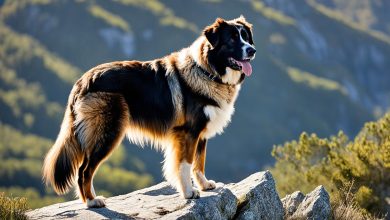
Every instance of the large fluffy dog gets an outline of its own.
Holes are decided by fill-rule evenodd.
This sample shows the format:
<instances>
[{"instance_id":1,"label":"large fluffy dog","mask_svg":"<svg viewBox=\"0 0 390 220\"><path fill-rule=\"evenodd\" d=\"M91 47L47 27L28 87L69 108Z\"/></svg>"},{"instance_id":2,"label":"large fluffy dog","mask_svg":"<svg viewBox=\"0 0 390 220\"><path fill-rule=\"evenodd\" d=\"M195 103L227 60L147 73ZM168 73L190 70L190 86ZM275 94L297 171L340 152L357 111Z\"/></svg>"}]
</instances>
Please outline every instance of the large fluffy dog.
<instances>
[{"instance_id":1,"label":"large fluffy dog","mask_svg":"<svg viewBox=\"0 0 390 220\"><path fill-rule=\"evenodd\" d=\"M88 207L104 207L104 201L96 197L92 183L94 174L99 165L121 141L126 133L132 142L142 145L147 141L165 151L164 172L165 176L185 198L199 198L199 191L192 186L191 175L200 190L207 190L215 188L215 182L207 179L204 174L206 149L207 140L223 130L229 122L234 111L234 105L243 79L251 74L252 68L249 62L254 58L256 51L253 44L252 27L242 16L236 19L227 21L219 18L211 25L205 28L202 35L189 47L162 58L146 62L134 61L113 62L100 65L86 72L75 84L71 92L60 132L56 141L46 157L43 170L44 180L52 185L55 191L60 194L67 192L74 183L77 175L78 194L82 201L87 203Z\"/></svg>"}]
</instances>

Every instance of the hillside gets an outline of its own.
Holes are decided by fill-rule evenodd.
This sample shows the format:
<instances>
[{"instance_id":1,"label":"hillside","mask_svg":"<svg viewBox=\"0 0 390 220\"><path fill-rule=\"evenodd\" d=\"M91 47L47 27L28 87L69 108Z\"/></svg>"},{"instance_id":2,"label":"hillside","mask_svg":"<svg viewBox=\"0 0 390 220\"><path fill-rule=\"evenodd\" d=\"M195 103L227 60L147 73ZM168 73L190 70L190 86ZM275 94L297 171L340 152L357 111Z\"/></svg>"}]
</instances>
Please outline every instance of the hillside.
<instances>
[{"instance_id":1,"label":"hillside","mask_svg":"<svg viewBox=\"0 0 390 220\"><path fill-rule=\"evenodd\" d=\"M365 122L381 116L390 105L390 36L388 15L379 7L363 0L356 0L369 4L344 5L338 0L297 0L203 1L116 0L108 1L78 0L5 0L0 9L0 157L2 161L0 169L0 190L19 195L32 195L37 198L54 195L40 183L40 168L44 155L57 135L68 95L73 82L84 72L95 65L105 62L130 59L147 60L157 58L189 45L201 32L202 28L214 21L216 17L233 18L243 14L254 26L254 39L258 53L253 64L254 74L245 81L236 105L236 111L231 124L222 136L217 137L209 142L207 174L220 181L235 181L274 162L270 154L273 145L282 143L297 136L303 131L314 132L321 136L337 133L338 129L353 137ZM143 150L124 142L107 164L101 167L96 184L107 196L128 192L161 180L161 155L147 148ZM362 8L369 14L373 21L368 24L361 24L364 19L355 17ZM110 172L118 181L107 177ZM389 4L384 0L377 0L380 4Z\"/></svg>"}]
</instances>

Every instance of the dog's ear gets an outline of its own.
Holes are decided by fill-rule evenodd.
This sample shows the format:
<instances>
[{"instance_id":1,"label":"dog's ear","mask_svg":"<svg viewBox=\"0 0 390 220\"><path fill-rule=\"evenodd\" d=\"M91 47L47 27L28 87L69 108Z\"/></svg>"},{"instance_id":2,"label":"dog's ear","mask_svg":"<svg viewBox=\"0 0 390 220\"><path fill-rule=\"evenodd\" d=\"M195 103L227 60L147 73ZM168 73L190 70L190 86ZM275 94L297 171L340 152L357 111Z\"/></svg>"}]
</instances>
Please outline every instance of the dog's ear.
<instances>
[{"instance_id":1,"label":"dog's ear","mask_svg":"<svg viewBox=\"0 0 390 220\"><path fill-rule=\"evenodd\" d=\"M241 14L236 20L243 22L247 22L246 21L245 17Z\"/></svg>"},{"instance_id":2,"label":"dog's ear","mask_svg":"<svg viewBox=\"0 0 390 220\"><path fill-rule=\"evenodd\" d=\"M212 25L208 26L204 29L203 33L209 42L213 47L216 47L218 45L220 38L220 28L225 25L227 25L226 21L225 20L221 18L217 18L215 22Z\"/></svg>"}]
</instances>

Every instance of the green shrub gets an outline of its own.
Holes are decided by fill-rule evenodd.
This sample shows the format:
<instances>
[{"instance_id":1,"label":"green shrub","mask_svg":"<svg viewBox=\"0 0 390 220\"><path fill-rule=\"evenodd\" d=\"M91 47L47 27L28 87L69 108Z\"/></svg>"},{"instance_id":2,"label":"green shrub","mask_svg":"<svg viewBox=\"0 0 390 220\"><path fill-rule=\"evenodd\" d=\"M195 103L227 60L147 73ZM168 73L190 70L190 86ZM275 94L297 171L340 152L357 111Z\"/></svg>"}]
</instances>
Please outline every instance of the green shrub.
<instances>
[{"instance_id":1,"label":"green shrub","mask_svg":"<svg viewBox=\"0 0 390 220\"><path fill-rule=\"evenodd\" d=\"M16 197L14 198L5 196L5 195L2 191L0 194L0 219L13 219L17 220L22 219L27 219L27 217L24 213L27 209L27 200L26 198L22 198Z\"/></svg>"},{"instance_id":2,"label":"green shrub","mask_svg":"<svg viewBox=\"0 0 390 220\"><path fill-rule=\"evenodd\" d=\"M390 188L390 114L388 114L376 122L371 122L367 123L354 140L350 140L341 130L338 135L327 138L320 138L313 134L302 133L298 141L287 142L282 146L275 146L273 150L272 155L277 159L273 172L275 176L278 190L283 196L298 189L304 192L308 192L318 185L324 185L330 193L333 204L351 204L355 209L360 210L363 214L367 212L373 214L381 213L386 214L388 206L386 200L389 196ZM350 187L347 194L344 189L345 187ZM352 197L354 202L350 202Z\"/></svg>"}]
</instances>

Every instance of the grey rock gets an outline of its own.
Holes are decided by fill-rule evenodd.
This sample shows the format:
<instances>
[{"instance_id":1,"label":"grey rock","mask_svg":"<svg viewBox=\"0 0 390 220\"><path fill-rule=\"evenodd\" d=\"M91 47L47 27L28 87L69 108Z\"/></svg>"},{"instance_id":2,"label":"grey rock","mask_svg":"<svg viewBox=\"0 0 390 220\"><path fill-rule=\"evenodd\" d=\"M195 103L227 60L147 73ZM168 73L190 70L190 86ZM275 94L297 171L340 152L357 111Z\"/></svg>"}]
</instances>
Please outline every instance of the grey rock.
<instances>
[{"instance_id":1,"label":"grey rock","mask_svg":"<svg viewBox=\"0 0 390 220\"><path fill-rule=\"evenodd\" d=\"M222 183L218 183L216 189L206 192L201 192L201 198L196 200L184 200L168 183L164 182L154 186L140 190L124 195L117 196L105 199L106 207L102 208L88 208L78 200L49 206L27 212L27 216L31 219L230 219L235 215L237 206L236 198L229 189L226 188Z\"/></svg>"},{"instance_id":2,"label":"grey rock","mask_svg":"<svg viewBox=\"0 0 390 220\"><path fill-rule=\"evenodd\" d=\"M266 171L253 174L240 182L226 185L222 183L217 183L217 188L213 190L201 193L201 199L186 200L182 198L179 193L166 182L161 183L151 187L140 190L124 195L117 196L105 199L106 207L98 209L96 208L88 208L78 200L53 205L29 211L25 214L31 219L148 219L263 219L283 219L284 213L283 204L285 207L296 206L297 208L292 217L308 219L327 219L330 215L330 211L329 196L322 186L318 187L312 192L300 201L303 194L295 193L284 199L282 203L276 191L274 179L269 171Z\"/></svg>"},{"instance_id":3,"label":"grey rock","mask_svg":"<svg viewBox=\"0 0 390 220\"><path fill-rule=\"evenodd\" d=\"M297 210L299 205L301 204L305 197L305 195L299 191L297 191L293 193L289 195L288 195L281 200L285 211L285 216L292 216L296 210Z\"/></svg>"},{"instance_id":4,"label":"grey rock","mask_svg":"<svg viewBox=\"0 0 390 220\"><path fill-rule=\"evenodd\" d=\"M306 196L295 212L292 217L294 219L300 219L321 220L330 219L331 215L331 207L328 193L327 192L323 186L318 186L318 187L308 194Z\"/></svg>"},{"instance_id":5,"label":"grey rock","mask_svg":"<svg viewBox=\"0 0 390 220\"><path fill-rule=\"evenodd\" d=\"M256 173L252 175L238 183L232 185L228 187L232 190L233 194L237 197L238 201L238 208L237 213L235 217L237 219L265 219L269 220L278 219L283 219L284 212L282 203L275 188L275 183L273 177L269 171L262 172Z\"/></svg>"}]
</instances>

